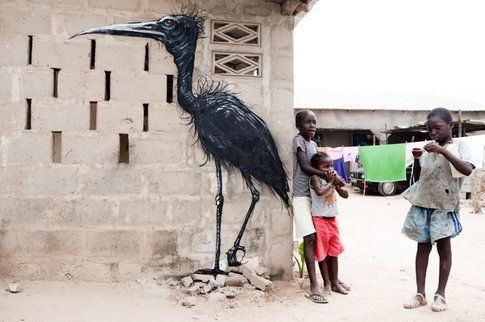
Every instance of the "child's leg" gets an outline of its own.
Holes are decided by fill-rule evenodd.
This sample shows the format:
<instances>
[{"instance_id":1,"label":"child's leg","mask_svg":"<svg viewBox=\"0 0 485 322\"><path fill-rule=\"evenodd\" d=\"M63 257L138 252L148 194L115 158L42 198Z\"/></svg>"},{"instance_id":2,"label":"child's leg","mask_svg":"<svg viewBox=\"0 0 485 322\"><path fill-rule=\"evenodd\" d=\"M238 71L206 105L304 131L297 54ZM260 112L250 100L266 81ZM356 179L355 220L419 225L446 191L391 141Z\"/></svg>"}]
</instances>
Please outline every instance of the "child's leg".
<instances>
[{"instance_id":1,"label":"child's leg","mask_svg":"<svg viewBox=\"0 0 485 322\"><path fill-rule=\"evenodd\" d=\"M450 237L437 240L437 249L439 256L440 260L439 269L439 282L438 287L436 293L445 298L445 290L450 272L452 263L452 257Z\"/></svg>"},{"instance_id":2,"label":"child's leg","mask_svg":"<svg viewBox=\"0 0 485 322\"><path fill-rule=\"evenodd\" d=\"M349 293L340 285L340 284L338 280L338 257L329 256L328 255L326 260L328 264L329 273L331 286L331 290L345 295Z\"/></svg>"},{"instance_id":3,"label":"child's leg","mask_svg":"<svg viewBox=\"0 0 485 322\"><path fill-rule=\"evenodd\" d=\"M327 259L324 260L319 262L319 266L323 281L324 281L324 292L330 294L331 292L331 285L328 268Z\"/></svg>"},{"instance_id":4,"label":"child's leg","mask_svg":"<svg viewBox=\"0 0 485 322\"><path fill-rule=\"evenodd\" d=\"M316 276L314 257L314 246L316 235L317 234L313 233L304 237L304 255L308 273L310 281L310 288L311 294L321 294L318 284Z\"/></svg>"},{"instance_id":5,"label":"child's leg","mask_svg":"<svg viewBox=\"0 0 485 322\"><path fill-rule=\"evenodd\" d=\"M423 298L427 295L425 293L425 289L426 273L428 264L429 256L432 247L431 243L418 243L415 264L416 281L417 287L417 293L422 294ZM420 297L419 302L424 299Z\"/></svg>"}]
</instances>

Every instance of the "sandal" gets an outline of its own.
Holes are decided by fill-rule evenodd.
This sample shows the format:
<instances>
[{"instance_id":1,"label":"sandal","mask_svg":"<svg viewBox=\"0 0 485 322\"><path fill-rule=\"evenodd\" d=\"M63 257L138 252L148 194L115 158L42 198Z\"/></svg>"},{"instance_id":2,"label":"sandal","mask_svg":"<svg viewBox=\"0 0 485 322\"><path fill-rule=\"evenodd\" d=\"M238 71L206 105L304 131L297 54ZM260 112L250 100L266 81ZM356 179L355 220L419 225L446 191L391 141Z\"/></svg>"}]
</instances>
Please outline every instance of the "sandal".
<instances>
[{"instance_id":1,"label":"sandal","mask_svg":"<svg viewBox=\"0 0 485 322\"><path fill-rule=\"evenodd\" d=\"M435 294L434 296L434 300L431 306L431 310L434 312L442 312L447 310L447 304L445 298L439 294Z\"/></svg>"},{"instance_id":2,"label":"sandal","mask_svg":"<svg viewBox=\"0 0 485 322\"><path fill-rule=\"evenodd\" d=\"M324 304L328 303L328 301L325 296L323 296L319 294L313 293L315 294L305 294L305 297L312 301L312 302L320 304Z\"/></svg>"},{"instance_id":3,"label":"sandal","mask_svg":"<svg viewBox=\"0 0 485 322\"><path fill-rule=\"evenodd\" d=\"M414 298L407 302L403 304L403 307L407 309L412 309L427 305L427 301L423 294L419 293L417 293L414 297ZM418 299L421 298L421 301Z\"/></svg>"},{"instance_id":4,"label":"sandal","mask_svg":"<svg viewBox=\"0 0 485 322\"><path fill-rule=\"evenodd\" d=\"M351 286L348 284L344 282L340 281L339 282L340 286L342 286L342 289L343 287L346 291L350 291L351 290Z\"/></svg>"}]
</instances>

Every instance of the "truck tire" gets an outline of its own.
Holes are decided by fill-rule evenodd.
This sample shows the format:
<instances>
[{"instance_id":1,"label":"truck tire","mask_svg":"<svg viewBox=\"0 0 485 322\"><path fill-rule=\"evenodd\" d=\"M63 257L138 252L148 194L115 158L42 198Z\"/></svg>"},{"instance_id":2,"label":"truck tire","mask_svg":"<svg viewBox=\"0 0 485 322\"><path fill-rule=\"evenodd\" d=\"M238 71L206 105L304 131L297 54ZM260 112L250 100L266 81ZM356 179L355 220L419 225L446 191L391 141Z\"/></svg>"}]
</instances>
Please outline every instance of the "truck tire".
<instances>
[{"instance_id":1,"label":"truck tire","mask_svg":"<svg viewBox=\"0 0 485 322\"><path fill-rule=\"evenodd\" d=\"M383 196L390 196L395 194L397 189L397 184L394 182L382 182L378 184L377 189L379 194Z\"/></svg>"}]
</instances>

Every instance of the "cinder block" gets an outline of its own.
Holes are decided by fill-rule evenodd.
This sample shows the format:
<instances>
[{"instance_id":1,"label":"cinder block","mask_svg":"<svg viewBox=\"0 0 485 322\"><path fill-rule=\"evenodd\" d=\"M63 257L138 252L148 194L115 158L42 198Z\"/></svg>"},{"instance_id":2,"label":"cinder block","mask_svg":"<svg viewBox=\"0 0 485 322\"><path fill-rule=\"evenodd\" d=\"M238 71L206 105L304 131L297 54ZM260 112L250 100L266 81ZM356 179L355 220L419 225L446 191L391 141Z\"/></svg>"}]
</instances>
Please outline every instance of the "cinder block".
<instances>
[{"instance_id":1,"label":"cinder block","mask_svg":"<svg viewBox=\"0 0 485 322\"><path fill-rule=\"evenodd\" d=\"M32 127L34 130L47 131L86 131L89 127L89 103L85 102L51 98L41 98L32 101Z\"/></svg>"},{"instance_id":2,"label":"cinder block","mask_svg":"<svg viewBox=\"0 0 485 322\"><path fill-rule=\"evenodd\" d=\"M13 136L8 139L7 148L7 164L28 163L49 163L52 159L52 135L49 133L37 133L29 131L18 132L18 135Z\"/></svg>"},{"instance_id":3,"label":"cinder block","mask_svg":"<svg viewBox=\"0 0 485 322\"><path fill-rule=\"evenodd\" d=\"M143 128L143 103L127 103L117 98L116 100L108 101L102 101L98 102L98 124L97 128L100 132L117 133L133 133L142 132Z\"/></svg>"},{"instance_id":4,"label":"cinder block","mask_svg":"<svg viewBox=\"0 0 485 322\"><path fill-rule=\"evenodd\" d=\"M201 222L204 218L201 212L200 200L184 199L175 198L171 200L171 216L173 219L173 223L179 225L183 225L183 227L200 227Z\"/></svg>"},{"instance_id":5,"label":"cinder block","mask_svg":"<svg viewBox=\"0 0 485 322\"><path fill-rule=\"evenodd\" d=\"M22 71L17 70L13 71L3 71L0 74L0 93L0 97L13 101L25 100L25 98L36 98L50 96L52 95L52 89L53 77L51 72L45 70L28 68Z\"/></svg>"},{"instance_id":6,"label":"cinder block","mask_svg":"<svg viewBox=\"0 0 485 322\"><path fill-rule=\"evenodd\" d=\"M97 14L88 14L68 13L65 11L61 11L53 14L53 34L62 34L70 37L79 32L92 28L104 26L111 23L110 22L107 17L108 16ZM81 39L93 39L105 36L103 35L86 35L78 38ZM87 40L86 43L89 47L89 43Z\"/></svg>"},{"instance_id":7,"label":"cinder block","mask_svg":"<svg viewBox=\"0 0 485 322\"><path fill-rule=\"evenodd\" d=\"M10 229L18 228L22 228L24 229L30 225L37 225L46 222L50 204L50 199L26 198L12 198L2 197L0 200L0 222L3 222L2 227Z\"/></svg>"},{"instance_id":8,"label":"cinder block","mask_svg":"<svg viewBox=\"0 0 485 322\"><path fill-rule=\"evenodd\" d=\"M0 67L6 66L7 67L22 66L26 66L28 62L28 36L9 34L2 34L0 37L0 51L3 55L0 55Z\"/></svg>"},{"instance_id":9,"label":"cinder block","mask_svg":"<svg viewBox=\"0 0 485 322\"><path fill-rule=\"evenodd\" d=\"M181 108L174 103L171 104L159 102L155 103L149 105L149 132L166 133L186 133L190 134L194 131L190 129L190 125L186 125L188 121L183 118L188 116L188 114L182 113Z\"/></svg>"},{"instance_id":10,"label":"cinder block","mask_svg":"<svg viewBox=\"0 0 485 322\"><path fill-rule=\"evenodd\" d=\"M126 37L118 41L99 39L96 46L96 69L120 72L141 72L144 70L145 52L145 46L147 42L140 39L136 39L140 41L135 43L131 42L131 43L122 42Z\"/></svg>"},{"instance_id":11,"label":"cinder block","mask_svg":"<svg viewBox=\"0 0 485 322\"><path fill-rule=\"evenodd\" d=\"M84 198L72 199L50 199L48 204L50 215L49 222L69 227L97 227L104 224L112 223L115 221L113 213L114 213L112 200L105 198L96 198L82 197Z\"/></svg>"},{"instance_id":12,"label":"cinder block","mask_svg":"<svg viewBox=\"0 0 485 322\"><path fill-rule=\"evenodd\" d=\"M154 74L177 75L177 68L174 62L174 59L172 55L168 53L163 44L153 41L149 41L149 72Z\"/></svg>"},{"instance_id":13,"label":"cinder block","mask_svg":"<svg viewBox=\"0 0 485 322\"><path fill-rule=\"evenodd\" d=\"M116 165L119 160L119 137L118 133L102 134L97 133L77 134L65 133L62 138L63 142L63 158L62 162L65 164L77 164L90 165L97 164Z\"/></svg>"},{"instance_id":14,"label":"cinder block","mask_svg":"<svg viewBox=\"0 0 485 322\"><path fill-rule=\"evenodd\" d=\"M88 6L95 8L99 8L119 10L133 11L137 11L142 9L143 1L141 0L89 0Z\"/></svg>"},{"instance_id":15,"label":"cinder block","mask_svg":"<svg viewBox=\"0 0 485 322\"><path fill-rule=\"evenodd\" d=\"M133 162L137 164L148 164L171 165L182 165L186 158L185 155L185 141L180 139L174 135L153 135L147 134L150 136L137 138L133 147Z\"/></svg>"},{"instance_id":16,"label":"cinder block","mask_svg":"<svg viewBox=\"0 0 485 322\"><path fill-rule=\"evenodd\" d=\"M271 241L271 250L267 253L271 254L270 259L270 267L269 269L271 278L288 280L287 279L291 278L292 256L292 240L291 235L278 238L273 238Z\"/></svg>"},{"instance_id":17,"label":"cinder block","mask_svg":"<svg viewBox=\"0 0 485 322\"><path fill-rule=\"evenodd\" d=\"M72 40L57 41L51 37L34 37L32 64L35 66L66 69L85 70L89 70L90 66L90 44L84 41Z\"/></svg>"},{"instance_id":18,"label":"cinder block","mask_svg":"<svg viewBox=\"0 0 485 322\"><path fill-rule=\"evenodd\" d=\"M131 194L138 194L141 192L142 186L140 171L124 165L107 168L103 168L91 169L89 176L82 176L82 183L84 193L92 195L108 195Z\"/></svg>"},{"instance_id":19,"label":"cinder block","mask_svg":"<svg viewBox=\"0 0 485 322\"><path fill-rule=\"evenodd\" d=\"M0 186L0 194L18 194L18 196L43 195L43 196L62 195L67 195L75 193L78 189L78 169L61 166L49 166L44 166L27 167L23 166L11 166L0 168L0 182L3 182Z\"/></svg>"},{"instance_id":20,"label":"cinder block","mask_svg":"<svg viewBox=\"0 0 485 322\"><path fill-rule=\"evenodd\" d=\"M143 238L142 233L144 232L128 230L109 230L105 231L94 231L86 232L86 246L88 251L92 256L99 257L121 258L125 259L128 257L137 257L140 255L141 247L140 243L142 242Z\"/></svg>"},{"instance_id":21,"label":"cinder block","mask_svg":"<svg viewBox=\"0 0 485 322\"><path fill-rule=\"evenodd\" d=\"M35 231L28 231L22 232L19 236L19 245L21 249L21 252L28 254L38 254L53 255L57 254L70 255L76 255L82 252L84 248L84 232L80 231L67 231L63 230L57 231L47 231L37 230Z\"/></svg>"},{"instance_id":22,"label":"cinder block","mask_svg":"<svg viewBox=\"0 0 485 322\"><path fill-rule=\"evenodd\" d=\"M288 56L276 55L272 57L271 79L277 79L282 80L293 81L293 61L294 59L292 55Z\"/></svg>"},{"instance_id":23,"label":"cinder block","mask_svg":"<svg viewBox=\"0 0 485 322\"><path fill-rule=\"evenodd\" d=\"M59 73L59 98L68 99L74 99L87 102L92 101L102 101L105 97L105 75L104 71L94 70L86 72L70 72L61 70Z\"/></svg>"},{"instance_id":24,"label":"cinder block","mask_svg":"<svg viewBox=\"0 0 485 322\"><path fill-rule=\"evenodd\" d=\"M26 35L51 34L51 15L50 11L41 8L37 8L34 10L27 10L10 7L3 7L0 13L0 30L4 33L13 33Z\"/></svg>"},{"instance_id":25,"label":"cinder block","mask_svg":"<svg viewBox=\"0 0 485 322\"><path fill-rule=\"evenodd\" d=\"M167 210L167 202L158 198L131 198L129 199L120 201L119 210L119 217L118 219L120 224L129 226L134 225L155 225L159 228L170 228L170 219Z\"/></svg>"},{"instance_id":26,"label":"cinder block","mask_svg":"<svg viewBox=\"0 0 485 322\"><path fill-rule=\"evenodd\" d=\"M158 230L156 231L152 231L148 232L147 237L148 241L150 245L150 253L147 255L150 257L162 257L172 255L177 255L177 233L174 231L166 231Z\"/></svg>"},{"instance_id":27,"label":"cinder block","mask_svg":"<svg viewBox=\"0 0 485 322\"><path fill-rule=\"evenodd\" d=\"M180 11L180 7L177 2L163 1L153 0L149 0L149 4L148 11L163 14L165 15Z\"/></svg>"},{"instance_id":28,"label":"cinder block","mask_svg":"<svg viewBox=\"0 0 485 322\"><path fill-rule=\"evenodd\" d=\"M269 16L273 9L275 9L275 8L274 4L266 2L261 2L261 5L248 5L244 7L244 14L252 17L255 16ZM280 8L276 9L279 10L279 9Z\"/></svg>"},{"instance_id":29,"label":"cinder block","mask_svg":"<svg viewBox=\"0 0 485 322\"><path fill-rule=\"evenodd\" d=\"M113 100L121 100L144 102L157 101L161 101L165 102L166 98L166 76L158 74L149 74L141 72L137 74L129 73L121 73L116 71L112 71L111 76L112 90L111 94Z\"/></svg>"},{"instance_id":30,"label":"cinder block","mask_svg":"<svg viewBox=\"0 0 485 322\"><path fill-rule=\"evenodd\" d=\"M285 28L281 28L281 25L277 24L279 25L272 26L270 30L271 40L271 54L286 55L289 57L293 55L293 33Z\"/></svg>"},{"instance_id":31,"label":"cinder block","mask_svg":"<svg viewBox=\"0 0 485 322\"><path fill-rule=\"evenodd\" d=\"M147 177L149 193L152 194L161 194L165 195L170 194L177 194L193 196L198 196L201 192L201 174L193 171L170 171L163 169L150 169L143 174Z\"/></svg>"},{"instance_id":32,"label":"cinder block","mask_svg":"<svg viewBox=\"0 0 485 322\"><path fill-rule=\"evenodd\" d=\"M6 135L15 131L20 131L24 129L25 125L27 109L27 104L25 100L24 101L18 100L20 101L4 103L0 102L0 133Z\"/></svg>"}]
</instances>

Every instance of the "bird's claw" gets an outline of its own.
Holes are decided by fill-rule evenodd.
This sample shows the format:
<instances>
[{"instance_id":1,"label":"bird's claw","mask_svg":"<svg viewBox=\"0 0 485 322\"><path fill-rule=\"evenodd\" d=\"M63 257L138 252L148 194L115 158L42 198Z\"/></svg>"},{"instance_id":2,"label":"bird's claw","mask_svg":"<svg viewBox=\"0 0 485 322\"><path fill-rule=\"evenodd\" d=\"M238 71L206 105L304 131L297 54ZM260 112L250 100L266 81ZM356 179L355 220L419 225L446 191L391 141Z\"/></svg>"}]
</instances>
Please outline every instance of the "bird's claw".
<instances>
[{"instance_id":1,"label":"bird's claw","mask_svg":"<svg viewBox=\"0 0 485 322\"><path fill-rule=\"evenodd\" d=\"M240 245L235 245L229 249L227 253L228 265L231 266L239 266L242 264L241 262L245 256L246 252L245 247ZM238 252L242 252L240 253L239 254L239 259L238 256Z\"/></svg>"},{"instance_id":2,"label":"bird's claw","mask_svg":"<svg viewBox=\"0 0 485 322\"><path fill-rule=\"evenodd\" d=\"M228 273L224 271L219 269L220 268L214 268L210 269L208 268L206 269L201 269L196 271L195 273L197 274L210 275L214 276L221 275L227 275Z\"/></svg>"}]
</instances>

